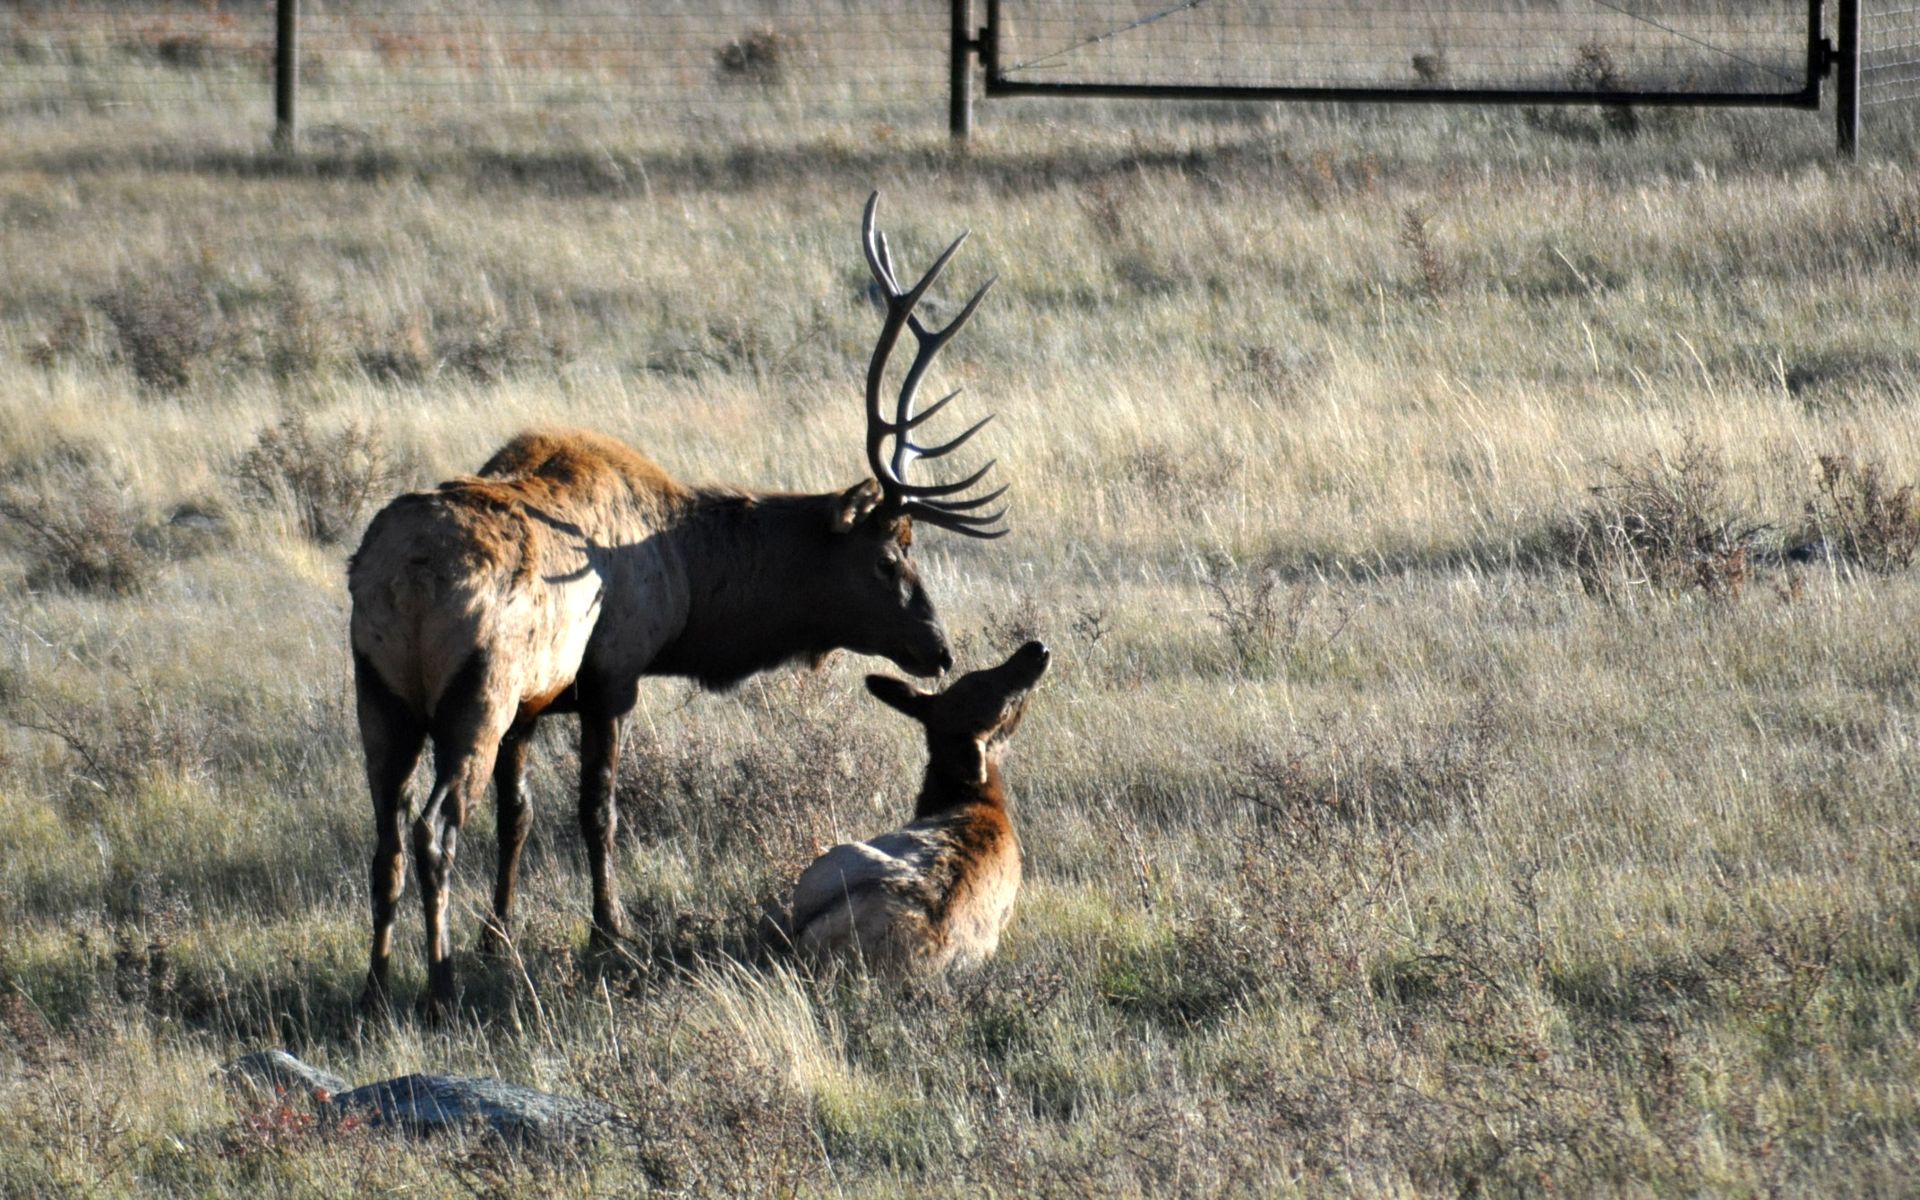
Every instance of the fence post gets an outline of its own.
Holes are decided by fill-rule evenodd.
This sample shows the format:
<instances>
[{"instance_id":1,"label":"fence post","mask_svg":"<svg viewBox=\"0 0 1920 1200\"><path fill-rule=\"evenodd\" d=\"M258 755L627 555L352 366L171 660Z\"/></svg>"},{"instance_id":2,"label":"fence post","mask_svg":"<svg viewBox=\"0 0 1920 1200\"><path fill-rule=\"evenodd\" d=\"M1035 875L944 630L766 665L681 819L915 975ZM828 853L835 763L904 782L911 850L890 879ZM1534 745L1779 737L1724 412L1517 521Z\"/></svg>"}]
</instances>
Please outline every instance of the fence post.
<instances>
[{"instance_id":1,"label":"fence post","mask_svg":"<svg viewBox=\"0 0 1920 1200\"><path fill-rule=\"evenodd\" d=\"M1836 128L1838 153L1850 159L1858 157L1860 125L1859 105L1860 97L1860 53L1861 49L1860 0L1838 0L1838 11L1835 58L1836 62Z\"/></svg>"},{"instance_id":2,"label":"fence post","mask_svg":"<svg viewBox=\"0 0 1920 1200\"><path fill-rule=\"evenodd\" d=\"M951 0L950 89L949 125L951 138L963 143L969 140L972 127L972 106L970 58L974 45L970 0Z\"/></svg>"},{"instance_id":3,"label":"fence post","mask_svg":"<svg viewBox=\"0 0 1920 1200\"><path fill-rule=\"evenodd\" d=\"M275 82L274 87L276 124L273 139L274 149L290 154L297 146L297 95L299 62L298 45L298 20L299 0L276 0Z\"/></svg>"}]
</instances>

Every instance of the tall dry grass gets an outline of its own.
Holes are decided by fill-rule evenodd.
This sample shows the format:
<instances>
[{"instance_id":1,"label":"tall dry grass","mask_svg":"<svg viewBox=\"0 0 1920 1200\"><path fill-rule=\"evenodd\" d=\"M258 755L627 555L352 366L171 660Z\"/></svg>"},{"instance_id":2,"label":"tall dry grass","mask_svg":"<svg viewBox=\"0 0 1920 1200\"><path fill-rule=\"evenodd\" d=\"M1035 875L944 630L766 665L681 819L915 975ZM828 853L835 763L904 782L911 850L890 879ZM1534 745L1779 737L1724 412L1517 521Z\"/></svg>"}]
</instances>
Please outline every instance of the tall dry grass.
<instances>
[{"instance_id":1,"label":"tall dry grass","mask_svg":"<svg viewBox=\"0 0 1920 1200\"><path fill-rule=\"evenodd\" d=\"M1898 156L1843 170L1807 117L1687 114L1631 138L1580 138L1510 113L1004 106L969 153L848 115L787 145L780 127L744 127L735 141L611 120L535 139L460 127L282 171L243 132L65 114L17 121L0 160L0 500L88 538L98 511L142 572L131 590L69 576L30 519L0 523L0 1188L10 1194L677 1191L705 1194L1043 1194L1895 1192L1908 1188L1920 1139L1914 1057L1920 590L1904 558L1861 551L1866 464L1882 498L1920 477L1913 250L1900 219L1920 193ZM367 819L348 689L342 561L267 445L357 437L416 484L470 468L524 424L574 422L626 437L683 477L824 490L860 475L858 381L874 328L853 230L870 186L908 268L971 225L951 295L992 270L1003 282L943 367L1016 486L1015 537L987 546L929 534L916 550L968 662L1038 632L1059 654L1009 766L1029 876L1000 960L979 976L912 990L736 963L758 905L822 845L898 823L920 769L911 731L863 698L860 661L756 679L728 697L652 683L627 729L620 878L637 933L628 962L583 963L587 889L569 816L573 734L556 721L533 756L536 821L514 963L463 962L465 1017L449 1031L363 1025L353 1006L363 962ZM421 1068L496 1075L613 1100L636 1116L633 1141L559 1163L484 1145L332 1136L239 1107L205 1079L214 1062L276 1043L360 1081ZM455 926L469 945L490 871L491 814L479 812L456 875ZM1619 551L1592 588L1575 530ZM403 997L421 981L410 932L398 965ZM1724 528L1732 544L1642 534Z\"/></svg>"}]
</instances>

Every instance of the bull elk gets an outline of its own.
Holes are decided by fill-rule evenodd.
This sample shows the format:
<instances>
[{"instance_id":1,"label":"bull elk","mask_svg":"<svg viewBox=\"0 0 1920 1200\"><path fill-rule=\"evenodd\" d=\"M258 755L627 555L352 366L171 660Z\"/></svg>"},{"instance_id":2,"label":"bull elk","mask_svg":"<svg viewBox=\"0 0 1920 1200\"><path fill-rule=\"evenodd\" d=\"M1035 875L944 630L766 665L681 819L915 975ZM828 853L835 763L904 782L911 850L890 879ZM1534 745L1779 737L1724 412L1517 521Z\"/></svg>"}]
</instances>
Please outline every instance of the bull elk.
<instances>
[{"instance_id":1,"label":"bull elk","mask_svg":"<svg viewBox=\"0 0 1920 1200\"><path fill-rule=\"evenodd\" d=\"M898 285L885 236L875 229L877 193L865 205L861 242L886 313L866 377L866 455L873 477L838 492L790 494L682 485L636 450L603 435L538 429L510 440L475 474L397 498L374 518L349 566L350 626L359 725L377 829L371 866L372 942L365 1000L376 1008L386 1004L395 907L404 887L402 838L410 811L405 786L429 737L433 745L434 784L410 831L425 919L429 1015L444 1015L456 1001L445 910L458 837L471 805L493 779L498 813L498 862L487 942L495 948L508 936L529 812L521 781L531 732L542 715L576 712L580 723L579 819L591 867L593 938L604 945L623 935L612 869L616 816L613 799L620 721L633 708L642 676L681 676L718 690L765 669L844 648L889 659L910 674L929 678L952 666L948 640L908 552L916 522L979 538L1001 537L1005 507L983 513L1007 488L974 493L994 462L949 483L910 482L910 463L945 456L969 441L991 416L938 445L918 445L914 433L958 392L915 412L916 392L935 356L971 317L993 283L990 278L944 327L931 331L914 312L967 236L962 233L910 290ZM883 407L883 374L903 330L917 343L889 416Z\"/></svg>"},{"instance_id":2,"label":"bull elk","mask_svg":"<svg viewBox=\"0 0 1920 1200\"><path fill-rule=\"evenodd\" d=\"M1004 752L1050 659L1047 647L1030 641L998 667L968 673L940 693L924 693L902 680L875 674L867 678L868 689L886 704L923 724L930 760L910 825L867 841L837 845L811 863L797 882L784 931L800 954L814 958L852 951L877 969L897 974L926 974L979 965L995 953L1021 880L1021 850L1007 814L1001 767Z\"/></svg>"}]
</instances>

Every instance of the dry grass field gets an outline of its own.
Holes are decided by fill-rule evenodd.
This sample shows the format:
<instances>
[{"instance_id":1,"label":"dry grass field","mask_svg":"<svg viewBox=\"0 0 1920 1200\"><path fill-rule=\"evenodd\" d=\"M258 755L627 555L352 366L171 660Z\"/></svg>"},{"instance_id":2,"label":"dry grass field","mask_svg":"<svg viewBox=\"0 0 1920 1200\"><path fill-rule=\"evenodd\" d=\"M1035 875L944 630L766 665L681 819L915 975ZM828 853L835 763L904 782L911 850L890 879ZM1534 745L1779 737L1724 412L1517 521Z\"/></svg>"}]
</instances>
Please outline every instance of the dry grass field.
<instances>
[{"instance_id":1,"label":"dry grass field","mask_svg":"<svg viewBox=\"0 0 1920 1200\"><path fill-rule=\"evenodd\" d=\"M1920 573L1920 188L1912 130L1882 123L1867 161L1836 165L1826 123L1804 115L1647 113L1629 137L1596 112L991 106L972 150L952 152L938 129L849 116L803 127L477 117L381 127L283 164L252 120L16 103L0 148L0 1195L1162 1195L1911 1194L1920 1175ZM1028 879L999 958L983 973L921 988L748 961L753 917L821 847L898 825L919 781L916 731L859 686L873 660L763 676L724 696L654 681L626 729L620 875L635 942L619 962L584 962L589 891L572 809L573 729L550 721L533 756L534 827L513 962L472 953L492 874L492 814L475 813L454 875L463 1016L449 1029L362 1021L370 813L361 779L345 638L344 556L387 495L472 468L524 425L574 423L629 439L683 478L822 490L862 476L860 380L875 327L855 231L871 187L908 271L971 226L944 297L998 271L1000 286L940 366L1014 486L1013 536L988 544L927 531L915 549L967 667L1043 635L1056 658L1009 758ZM302 1110L248 1107L208 1079L218 1062L276 1045L361 1082L420 1069L496 1075L621 1106L637 1134L574 1157L317 1128ZM395 970L403 1003L420 992L419 913L408 899Z\"/></svg>"}]
</instances>

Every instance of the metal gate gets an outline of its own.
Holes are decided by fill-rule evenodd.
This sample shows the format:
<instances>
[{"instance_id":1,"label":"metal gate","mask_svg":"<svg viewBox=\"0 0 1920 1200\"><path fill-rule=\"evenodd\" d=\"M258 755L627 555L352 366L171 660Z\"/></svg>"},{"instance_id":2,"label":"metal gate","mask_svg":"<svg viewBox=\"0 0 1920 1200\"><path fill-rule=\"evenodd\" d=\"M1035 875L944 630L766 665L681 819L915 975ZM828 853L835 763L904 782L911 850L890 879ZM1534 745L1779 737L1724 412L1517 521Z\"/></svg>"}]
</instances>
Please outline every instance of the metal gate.
<instances>
[{"instance_id":1,"label":"metal gate","mask_svg":"<svg viewBox=\"0 0 1920 1200\"><path fill-rule=\"evenodd\" d=\"M968 55L978 55L987 96L1082 96L1494 104L1606 104L1820 108L1823 77L1856 65L1824 35L1825 0L1216 0L985 0L986 24L975 33L969 0L954 0L953 131L961 137L971 118L964 94ZM1920 25L1912 0L1873 0L1904 13L1909 26ZM1842 18L1858 18L1859 0L1836 0ZM1852 150L1843 114L1841 148ZM1920 75L1901 76L1907 86L1920 88Z\"/></svg>"}]
</instances>

